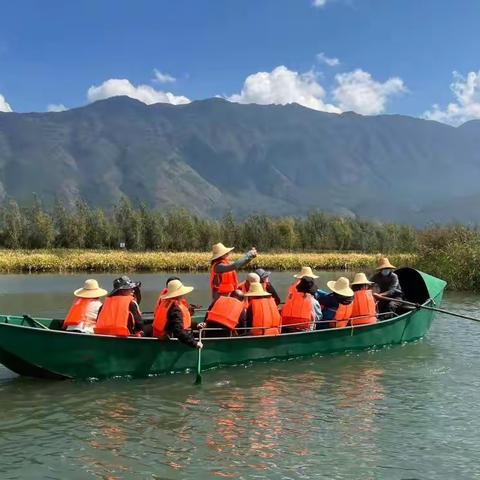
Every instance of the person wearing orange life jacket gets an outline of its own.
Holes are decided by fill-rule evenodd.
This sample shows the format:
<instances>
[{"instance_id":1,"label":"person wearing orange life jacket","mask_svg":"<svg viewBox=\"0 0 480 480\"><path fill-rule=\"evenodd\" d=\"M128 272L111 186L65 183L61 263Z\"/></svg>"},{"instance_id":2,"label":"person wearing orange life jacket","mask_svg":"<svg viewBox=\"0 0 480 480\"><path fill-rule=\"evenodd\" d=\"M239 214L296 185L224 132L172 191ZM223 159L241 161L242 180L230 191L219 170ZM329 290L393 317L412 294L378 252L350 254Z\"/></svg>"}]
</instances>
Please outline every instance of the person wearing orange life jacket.
<instances>
[{"instance_id":1,"label":"person wearing orange life jacket","mask_svg":"<svg viewBox=\"0 0 480 480\"><path fill-rule=\"evenodd\" d=\"M310 267L303 266L298 274L294 275L295 280L293 284L291 284L287 291L285 302L286 303L291 296L296 292L296 288L302 278L306 277L314 279L320 278L316 275L315 275Z\"/></svg>"},{"instance_id":2,"label":"person wearing orange life jacket","mask_svg":"<svg viewBox=\"0 0 480 480\"><path fill-rule=\"evenodd\" d=\"M260 278L260 282L266 292L270 293L276 304L277 305L281 304L281 300L276 290L270 281L271 272L266 270L259 268L254 271Z\"/></svg>"},{"instance_id":3,"label":"person wearing orange life jacket","mask_svg":"<svg viewBox=\"0 0 480 480\"><path fill-rule=\"evenodd\" d=\"M270 293L265 291L260 283L252 283L248 291L245 295L249 300L249 304L247 308L246 321L247 335L260 336L264 336L279 335L281 331L281 317L276 304ZM238 326L243 328L243 325ZM239 331L245 331L243 329Z\"/></svg>"},{"instance_id":4,"label":"person wearing orange life jacket","mask_svg":"<svg viewBox=\"0 0 480 480\"><path fill-rule=\"evenodd\" d=\"M240 325L245 325L246 321L246 304L243 292L239 290L236 290L228 296L220 296L208 310L205 317L205 321L207 329L205 333L207 337L221 337L237 335L236 327ZM210 328L216 330L208 330Z\"/></svg>"},{"instance_id":5,"label":"person wearing orange life jacket","mask_svg":"<svg viewBox=\"0 0 480 480\"><path fill-rule=\"evenodd\" d=\"M357 273L354 278L354 280L351 285L354 295L351 320L351 325L360 325L376 323L377 322L376 309L376 303L371 288L373 282L369 281L364 273Z\"/></svg>"},{"instance_id":6,"label":"person wearing orange life jacket","mask_svg":"<svg viewBox=\"0 0 480 480\"><path fill-rule=\"evenodd\" d=\"M167 286L167 292L160 296L161 301L159 307L155 313L153 325L153 335L160 339L176 338L182 343L194 348L202 348L203 344L195 339L191 331L191 316L188 308L183 300L185 296L194 290L194 287L184 286L180 280L171 280Z\"/></svg>"},{"instance_id":7,"label":"person wearing orange life jacket","mask_svg":"<svg viewBox=\"0 0 480 480\"><path fill-rule=\"evenodd\" d=\"M123 276L114 280L113 285L113 289L105 300L103 305L99 311L96 324L94 330L95 334L123 336L144 336L149 333L149 326L145 326L139 306L137 301L141 298L140 291L141 282L134 282L127 276Z\"/></svg>"},{"instance_id":8,"label":"person wearing orange life jacket","mask_svg":"<svg viewBox=\"0 0 480 480\"><path fill-rule=\"evenodd\" d=\"M154 314L156 310L158 308L159 308L161 301L161 296L168 292L168 283L173 280L180 280L180 278L175 276L174 276L167 278L166 282L165 287L160 293L156 303L155 305ZM190 315L193 315L196 309L201 308L199 305L189 304L189 303L186 298L183 298L182 301L187 307L189 309Z\"/></svg>"},{"instance_id":9,"label":"person wearing orange life jacket","mask_svg":"<svg viewBox=\"0 0 480 480\"><path fill-rule=\"evenodd\" d=\"M213 301L221 295L228 295L232 292L237 289L238 285L237 270L245 265L258 255L254 247L238 260L232 263L228 259L228 255L235 247L225 247L222 243L218 243L212 246L212 254L210 260L210 286Z\"/></svg>"},{"instance_id":10,"label":"person wearing orange life jacket","mask_svg":"<svg viewBox=\"0 0 480 480\"><path fill-rule=\"evenodd\" d=\"M260 278L256 273L252 272L247 274L245 280L241 283L238 286L238 290L239 290L244 294L248 291L251 283L260 283Z\"/></svg>"},{"instance_id":11,"label":"person wearing orange life jacket","mask_svg":"<svg viewBox=\"0 0 480 480\"><path fill-rule=\"evenodd\" d=\"M322 321L317 324L317 329L334 328L341 328L347 326L352 313L354 292L350 287L349 280L345 277L341 277L336 281L330 281L326 283L332 294L321 290L317 290L314 295L321 306L323 315Z\"/></svg>"},{"instance_id":12,"label":"person wearing orange life jacket","mask_svg":"<svg viewBox=\"0 0 480 480\"><path fill-rule=\"evenodd\" d=\"M308 277L303 277L300 281L295 290L287 300L281 312L282 322L282 333L301 331L310 331L315 329L316 325L322 318L322 311L319 302L315 299L314 294L318 289L313 279Z\"/></svg>"},{"instance_id":13,"label":"person wearing orange life jacket","mask_svg":"<svg viewBox=\"0 0 480 480\"><path fill-rule=\"evenodd\" d=\"M62 327L64 330L83 333L94 333L94 328L99 310L102 304L99 298L105 296L108 292L100 287L97 281L93 279L89 279L84 282L84 287L74 291L74 296L77 297L73 303L63 323Z\"/></svg>"}]
</instances>

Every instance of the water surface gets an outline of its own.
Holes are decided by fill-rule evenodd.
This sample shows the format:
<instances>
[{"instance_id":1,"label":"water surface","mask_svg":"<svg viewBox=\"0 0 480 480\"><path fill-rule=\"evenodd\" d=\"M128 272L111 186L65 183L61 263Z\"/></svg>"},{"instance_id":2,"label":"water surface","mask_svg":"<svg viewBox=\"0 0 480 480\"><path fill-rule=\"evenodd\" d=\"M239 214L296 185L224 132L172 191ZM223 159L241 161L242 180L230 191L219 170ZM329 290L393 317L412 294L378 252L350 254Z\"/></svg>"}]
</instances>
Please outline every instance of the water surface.
<instances>
[{"instance_id":1,"label":"water surface","mask_svg":"<svg viewBox=\"0 0 480 480\"><path fill-rule=\"evenodd\" d=\"M204 373L204 385L195 388L192 373L141 380L112 380L96 383L43 381L20 378L0 366L0 479L200 479L223 478L246 479L479 479L480 417L477 412L480 399L480 324L439 315L426 339L414 344L345 356L331 356L215 370ZM39 316L62 316L72 301L71 292L83 283L84 275L0 276L0 311L6 313L29 313ZM447 294L445 308L480 317L480 299L470 294ZM149 310L168 275L136 275L144 284L143 309ZM207 275L182 275L183 282L197 286L191 297L193 302L205 305L208 300ZM282 294L291 280L291 274L281 273L273 277ZM114 275L96 275L100 282L108 287ZM327 273L319 281L320 285L336 275Z\"/></svg>"}]
</instances>

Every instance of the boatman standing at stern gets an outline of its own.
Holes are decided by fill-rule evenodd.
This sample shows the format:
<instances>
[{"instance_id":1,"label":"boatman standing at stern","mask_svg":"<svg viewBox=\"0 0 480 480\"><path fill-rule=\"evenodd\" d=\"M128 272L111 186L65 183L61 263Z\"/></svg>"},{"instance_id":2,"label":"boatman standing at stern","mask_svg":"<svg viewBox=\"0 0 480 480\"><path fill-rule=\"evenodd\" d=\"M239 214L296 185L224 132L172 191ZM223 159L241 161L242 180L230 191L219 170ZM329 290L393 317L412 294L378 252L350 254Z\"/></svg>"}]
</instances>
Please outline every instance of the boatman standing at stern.
<instances>
[{"instance_id":1,"label":"boatman standing at stern","mask_svg":"<svg viewBox=\"0 0 480 480\"><path fill-rule=\"evenodd\" d=\"M210 269L210 284L212 299L215 300L220 296L225 295L229 295L238 288L238 280L236 271L248 263L257 256L257 252L255 246L242 257L233 263L228 260L228 256L235 247L225 247L222 243L218 243L212 246L212 255L210 259L211 264Z\"/></svg>"}]
</instances>

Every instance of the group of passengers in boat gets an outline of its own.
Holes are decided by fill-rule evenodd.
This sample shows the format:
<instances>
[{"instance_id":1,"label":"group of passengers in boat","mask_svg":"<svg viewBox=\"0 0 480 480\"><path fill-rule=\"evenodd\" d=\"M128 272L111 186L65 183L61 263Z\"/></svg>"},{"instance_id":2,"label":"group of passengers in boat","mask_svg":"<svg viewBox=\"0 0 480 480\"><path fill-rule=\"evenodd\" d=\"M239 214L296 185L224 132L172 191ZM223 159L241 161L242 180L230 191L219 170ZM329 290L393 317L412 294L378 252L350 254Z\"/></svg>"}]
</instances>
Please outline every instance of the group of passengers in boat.
<instances>
[{"instance_id":1,"label":"group of passengers in boat","mask_svg":"<svg viewBox=\"0 0 480 480\"><path fill-rule=\"evenodd\" d=\"M117 278L110 293L100 287L96 280L90 279L85 282L84 287L73 292L76 298L63 323L63 328L68 331L115 336L151 336L161 339L175 338L186 345L196 348L202 348L202 342L195 337L193 329L204 330L204 337L227 337L240 335L267 336L289 333L370 324L392 316L398 305L395 300L401 299L403 295L395 268L385 257L380 260L375 273L369 281L365 273L357 273L352 283L345 277L326 282L329 292L319 289L315 281L319 278L308 265L302 268L289 288L283 306L279 296L270 280L271 273L261 268L247 274L243 282L238 281L237 270L245 266L258 255L254 247L234 263L229 261L229 254L233 249L219 243L213 246L210 261L210 286L212 301L206 312L204 321L194 326L192 322L192 316L198 305L190 305L186 297L195 288L183 285L179 277L169 277L155 305L153 323L144 321L139 305L141 300L141 283L132 281L127 275ZM106 296L103 304L99 299Z\"/></svg>"}]
</instances>

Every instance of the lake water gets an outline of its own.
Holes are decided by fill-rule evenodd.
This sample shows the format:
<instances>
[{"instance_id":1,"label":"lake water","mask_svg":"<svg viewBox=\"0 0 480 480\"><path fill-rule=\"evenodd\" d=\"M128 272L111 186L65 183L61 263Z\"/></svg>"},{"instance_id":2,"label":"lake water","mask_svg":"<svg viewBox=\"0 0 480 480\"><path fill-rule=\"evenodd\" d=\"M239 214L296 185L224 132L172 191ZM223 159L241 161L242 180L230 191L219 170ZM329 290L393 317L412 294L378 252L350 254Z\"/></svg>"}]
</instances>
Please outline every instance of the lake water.
<instances>
[{"instance_id":1,"label":"lake water","mask_svg":"<svg viewBox=\"0 0 480 480\"><path fill-rule=\"evenodd\" d=\"M160 377L144 380L113 380L93 383L43 381L20 378L0 366L0 479L109 479L370 479L447 479L480 479L479 453L480 449L480 324L440 315L426 338L418 343L371 352L213 370L204 373L202 386L193 386L193 374ZM83 284L84 275L58 276L0 275L0 312L5 313L28 313L39 316L61 317L72 302L71 292ZM474 294L446 294L444 308L480 317L480 299ZM167 275L136 275L144 284L143 309L149 311ZM184 282L198 287L191 296L192 302L206 305L208 297L207 275L182 275ZM291 280L291 273L274 274L273 281L282 294ZM114 277L110 275L95 275L107 288ZM327 273L319 281L320 287L335 274Z\"/></svg>"}]
</instances>

